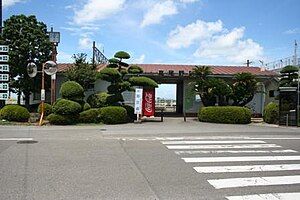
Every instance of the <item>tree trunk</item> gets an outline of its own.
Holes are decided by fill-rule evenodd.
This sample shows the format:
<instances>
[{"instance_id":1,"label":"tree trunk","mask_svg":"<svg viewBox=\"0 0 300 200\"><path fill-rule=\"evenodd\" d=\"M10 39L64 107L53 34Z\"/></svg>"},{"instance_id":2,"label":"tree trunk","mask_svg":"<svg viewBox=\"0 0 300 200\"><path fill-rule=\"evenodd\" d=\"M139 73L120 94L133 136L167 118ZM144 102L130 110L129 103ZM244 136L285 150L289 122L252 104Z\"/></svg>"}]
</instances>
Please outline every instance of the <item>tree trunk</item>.
<instances>
[{"instance_id":1,"label":"tree trunk","mask_svg":"<svg viewBox=\"0 0 300 200\"><path fill-rule=\"evenodd\" d=\"M18 92L17 95L17 104L20 105L21 103L21 92Z\"/></svg>"},{"instance_id":2,"label":"tree trunk","mask_svg":"<svg viewBox=\"0 0 300 200\"><path fill-rule=\"evenodd\" d=\"M25 100L24 99L25 103L25 106L28 110L30 107L30 103L29 105L30 101L29 103L30 99L30 93L26 92L24 92Z\"/></svg>"}]
</instances>

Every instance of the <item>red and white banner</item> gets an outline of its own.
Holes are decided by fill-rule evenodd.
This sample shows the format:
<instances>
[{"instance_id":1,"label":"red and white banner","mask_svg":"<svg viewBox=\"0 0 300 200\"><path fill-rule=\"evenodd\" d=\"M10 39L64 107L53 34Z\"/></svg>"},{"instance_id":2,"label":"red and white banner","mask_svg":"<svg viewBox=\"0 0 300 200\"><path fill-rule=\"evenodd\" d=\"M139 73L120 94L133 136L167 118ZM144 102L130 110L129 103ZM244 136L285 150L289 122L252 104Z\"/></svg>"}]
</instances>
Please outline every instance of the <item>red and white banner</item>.
<instances>
[{"instance_id":1,"label":"red and white banner","mask_svg":"<svg viewBox=\"0 0 300 200\"><path fill-rule=\"evenodd\" d=\"M154 116L155 112L155 89L144 89L143 92L143 116L149 117Z\"/></svg>"}]
</instances>

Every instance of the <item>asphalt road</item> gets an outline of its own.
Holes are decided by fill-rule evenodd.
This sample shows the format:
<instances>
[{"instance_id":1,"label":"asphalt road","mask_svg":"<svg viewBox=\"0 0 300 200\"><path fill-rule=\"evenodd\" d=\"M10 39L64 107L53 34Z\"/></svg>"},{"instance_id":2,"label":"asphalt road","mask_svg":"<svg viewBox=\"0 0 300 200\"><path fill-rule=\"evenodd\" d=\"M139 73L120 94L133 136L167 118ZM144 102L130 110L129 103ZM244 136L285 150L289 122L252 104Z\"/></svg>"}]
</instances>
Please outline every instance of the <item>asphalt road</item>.
<instances>
[{"instance_id":1,"label":"asphalt road","mask_svg":"<svg viewBox=\"0 0 300 200\"><path fill-rule=\"evenodd\" d=\"M98 125L92 126L45 127L28 127L4 126L0 127L0 200L43 200L70 199L75 200L128 199L132 200L147 199L227 199L231 200L246 199L300 199L300 129L271 126L243 125L225 125L201 123L191 120L184 122L180 119L168 119L163 123L130 124L113 126Z\"/></svg>"}]
</instances>

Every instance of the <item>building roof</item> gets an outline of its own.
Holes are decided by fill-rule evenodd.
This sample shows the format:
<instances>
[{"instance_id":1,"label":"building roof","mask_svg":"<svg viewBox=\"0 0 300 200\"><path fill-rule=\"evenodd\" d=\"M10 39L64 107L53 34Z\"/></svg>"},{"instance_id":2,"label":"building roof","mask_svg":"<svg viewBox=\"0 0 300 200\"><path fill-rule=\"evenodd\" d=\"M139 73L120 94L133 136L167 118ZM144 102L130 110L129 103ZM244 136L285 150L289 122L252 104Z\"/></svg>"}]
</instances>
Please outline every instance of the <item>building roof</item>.
<instances>
[{"instance_id":1,"label":"building roof","mask_svg":"<svg viewBox=\"0 0 300 200\"><path fill-rule=\"evenodd\" d=\"M235 66L219 66L211 65L212 71L214 75L233 75L237 73L247 72L251 73L255 75L266 76L275 76L278 74L277 73L273 71L263 70L259 67L255 67ZM161 70L165 72L163 73L167 73L171 70L175 72L173 73L178 73L179 71L183 71L188 74L195 66L196 65L188 65L168 64L138 64L144 71L145 74L158 74ZM62 63L58 64L58 72L63 72L67 70L73 66L73 64L69 63ZM106 66L102 64L97 66L97 70L99 71L105 67Z\"/></svg>"}]
</instances>

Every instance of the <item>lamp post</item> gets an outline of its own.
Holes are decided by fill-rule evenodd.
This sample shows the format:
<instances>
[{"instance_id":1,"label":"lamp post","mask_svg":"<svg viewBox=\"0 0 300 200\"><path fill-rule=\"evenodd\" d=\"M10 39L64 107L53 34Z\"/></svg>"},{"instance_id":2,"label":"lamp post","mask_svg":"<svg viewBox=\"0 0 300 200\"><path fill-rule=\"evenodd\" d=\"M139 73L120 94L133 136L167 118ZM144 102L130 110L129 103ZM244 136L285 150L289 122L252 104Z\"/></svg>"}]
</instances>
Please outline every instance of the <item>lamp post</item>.
<instances>
[{"instance_id":1,"label":"lamp post","mask_svg":"<svg viewBox=\"0 0 300 200\"><path fill-rule=\"evenodd\" d=\"M41 114L39 122L39 126L42 126L44 117L45 91L45 85L44 81L45 77L45 73L48 75L52 76L56 74L57 70L57 64L53 61L46 61L42 66L42 70L40 71L37 70L37 67L35 63L34 62L30 62L27 66L27 72L29 76L30 77L32 78L36 76L39 71L42 75L41 92Z\"/></svg>"}]
</instances>

